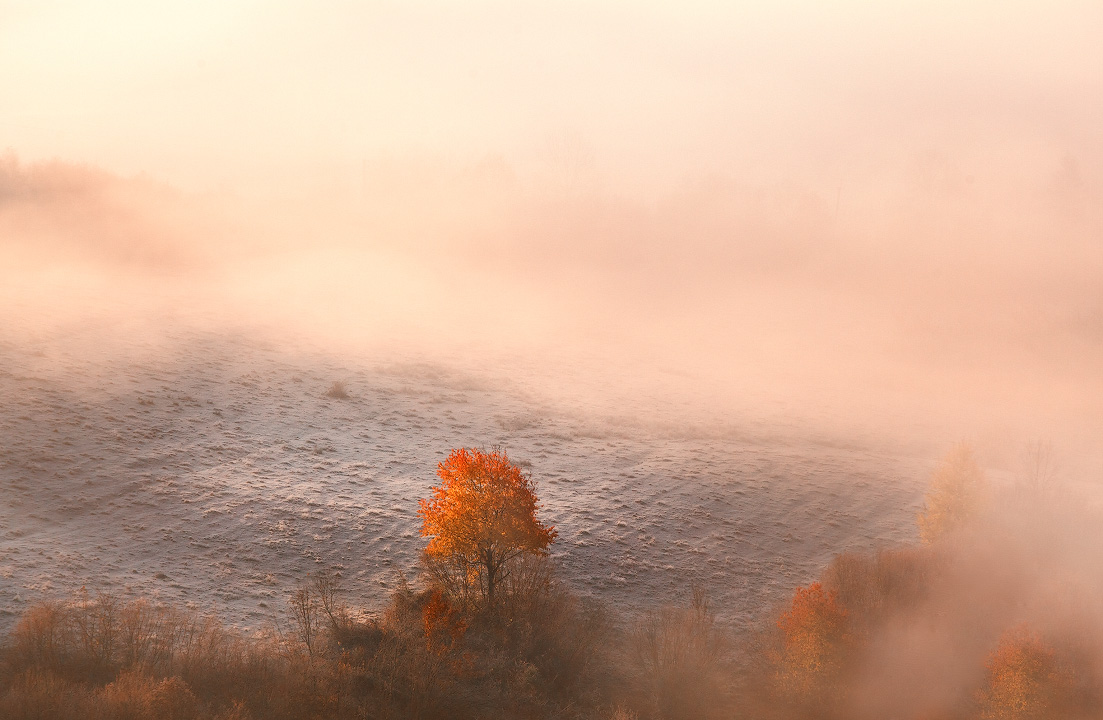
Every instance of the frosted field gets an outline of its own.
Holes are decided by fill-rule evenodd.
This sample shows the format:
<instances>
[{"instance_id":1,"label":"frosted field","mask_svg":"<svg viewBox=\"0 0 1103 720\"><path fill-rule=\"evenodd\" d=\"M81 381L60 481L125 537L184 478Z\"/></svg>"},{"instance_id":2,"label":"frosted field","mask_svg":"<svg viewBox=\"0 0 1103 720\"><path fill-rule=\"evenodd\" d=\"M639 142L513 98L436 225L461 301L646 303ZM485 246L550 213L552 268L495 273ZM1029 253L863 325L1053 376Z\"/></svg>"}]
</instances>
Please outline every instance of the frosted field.
<instances>
[{"instance_id":1,"label":"frosted field","mask_svg":"<svg viewBox=\"0 0 1103 720\"><path fill-rule=\"evenodd\" d=\"M553 554L576 589L626 611L686 599L694 582L708 587L723 621L743 626L811 577L838 551L914 541L914 519L931 461L891 443L848 443L803 436L793 427L734 418L719 431L662 422L662 408L643 400L613 417L601 411L551 402L527 386L524 371L445 367L409 359L349 361L242 333L166 330L156 342L104 346L94 329L76 326L26 340L0 336L0 629L7 629L29 603L80 588L147 595L220 613L231 624L254 629L284 614L288 592L316 570L338 570L354 605L381 604L402 573L413 580L420 547L417 501L435 481L435 466L453 446L502 446L536 478L545 518L559 528ZM333 381L344 381L351 398L340 400L324 396Z\"/></svg>"}]
</instances>

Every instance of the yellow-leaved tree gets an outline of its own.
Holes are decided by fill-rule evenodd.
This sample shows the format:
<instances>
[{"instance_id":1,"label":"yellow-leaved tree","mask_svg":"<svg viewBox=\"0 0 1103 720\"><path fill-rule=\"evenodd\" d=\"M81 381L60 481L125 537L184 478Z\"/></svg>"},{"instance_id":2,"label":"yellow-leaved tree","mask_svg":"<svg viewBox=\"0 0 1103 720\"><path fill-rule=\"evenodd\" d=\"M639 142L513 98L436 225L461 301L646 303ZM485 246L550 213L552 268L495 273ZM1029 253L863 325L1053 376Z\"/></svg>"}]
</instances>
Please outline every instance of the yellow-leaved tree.
<instances>
[{"instance_id":1,"label":"yellow-leaved tree","mask_svg":"<svg viewBox=\"0 0 1103 720\"><path fill-rule=\"evenodd\" d=\"M977 463L968 444L960 443L951 450L932 474L924 508L917 519L922 541L926 544L931 544L947 533L958 528L977 513L987 490L987 483L983 471Z\"/></svg>"},{"instance_id":2,"label":"yellow-leaved tree","mask_svg":"<svg viewBox=\"0 0 1103 720\"><path fill-rule=\"evenodd\" d=\"M419 515L422 520L421 536L431 538L424 552L426 564L434 578L455 596L466 601L482 600L490 609L495 606L496 592L511 570L511 564L525 554L544 555L557 534L553 527L542 524L536 517L538 506L534 482L501 451L486 452L476 449L461 448L452 451L438 467L439 486L431 487L432 497L419 501Z\"/></svg>"}]
</instances>

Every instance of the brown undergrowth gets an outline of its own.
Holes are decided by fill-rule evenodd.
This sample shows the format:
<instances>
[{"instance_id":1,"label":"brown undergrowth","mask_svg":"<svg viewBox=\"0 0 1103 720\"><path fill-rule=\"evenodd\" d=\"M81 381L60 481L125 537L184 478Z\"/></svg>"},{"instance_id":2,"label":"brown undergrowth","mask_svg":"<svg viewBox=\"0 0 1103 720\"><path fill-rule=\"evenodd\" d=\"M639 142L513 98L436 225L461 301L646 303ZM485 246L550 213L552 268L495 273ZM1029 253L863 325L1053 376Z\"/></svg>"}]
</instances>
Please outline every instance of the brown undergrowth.
<instances>
[{"instance_id":1,"label":"brown undergrowth","mask_svg":"<svg viewBox=\"0 0 1103 720\"><path fill-rule=\"evenodd\" d=\"M79 591L66 600L44 601L28 609L0 647L0 718L67 720L217 720L550 718L663 720L745 718L764 720L1103 720L1103 612L1099 610L1101 553L1084 539L1099 522L1090 506L1047 492L984 493L985 504L958 502L956 494L983 482L973 463L944 464L927 508L953 507L953 520L914 546L837 555L817 580L799 588L755 630L733 638L718 625L704 589L696 588L686 606L659 608L630 621L569 590L544 554L522 554L512 558L490 601L427 559L421 588L401 584L385 607L373 613L348 606L335 577L319 576L290 595L284 622L268 631L246 636L206 616L136 599ZM956 471L970 482L946 481Z\"/></svg>"},{"instance_id":2,"label":"brown undergrowth","mask_svg":"<svg viewBox=\"0 0 1103 720\"><path fill-rule=\"evenodd\" d=\"M603 717L613 713L609 700L631 681L608 651L617 632L602 609L568 592L543 560L518 570L504 588L501 605L494 613L463 607L436 586L418 590L404 585L395 592L388 606L372 617L349 611L333 578L321 577L291 595L283 629L245 636L197 613L82 590L68 600L44 602L28 609L5 641L0 676L0 717L88 720L102 718L234 718L380 718Z\"/></svg>"}]
</instances>

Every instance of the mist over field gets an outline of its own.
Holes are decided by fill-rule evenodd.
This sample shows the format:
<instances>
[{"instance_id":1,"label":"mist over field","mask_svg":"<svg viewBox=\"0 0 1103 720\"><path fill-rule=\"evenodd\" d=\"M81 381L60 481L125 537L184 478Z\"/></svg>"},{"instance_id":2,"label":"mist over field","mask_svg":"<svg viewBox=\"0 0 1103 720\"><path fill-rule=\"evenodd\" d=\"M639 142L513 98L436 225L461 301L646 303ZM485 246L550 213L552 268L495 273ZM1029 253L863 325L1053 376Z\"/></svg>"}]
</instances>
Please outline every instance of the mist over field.
<instances>
[{"instance_id":1,"label":"mist over field","mask_svg":"<svg viewBox=\"0 0 1103 720\"><path fill-rule=\"evenodd\" d=\"M1103 505L1103 8L1092 2L1030 3L405 3L196 2L176 9L141 3L0 2L0 630L7 632L31 605L84 587L201 609L249 632L277 619L291 590L319 571L335 573L359 603L378 603L420 573L417 505L452 447L501 447L536 480L543 513L560 533L550 555L572 590L637 617L706 588L721 626L745 638L820 573L848 600L836 555L916 546L931 471L956 442L970 446L997 497L962 544L923 609L884 620L854 681L856 716L893 714L902 698L936 713L978 681L993 638L1018 621L1060 637L1072 625L1102 638L1098 517ZM1045 501L1022 500L1040 486Z\"/></svg>"},{"instance_id":2,"label":"mist over field","mask_svg":"<svg viewBox=\"0 0 1103 720\"><path fill-rule=\"evenodd\" d=\"M950 418L1026 425L1027 436L1050 435L1053 422L1078 435L1099 417L1084 397L1099 365L1100 167L1098 10L1084 3L1043 10L1023 4L999 13L937 5L888 11L857 4L832 9L798 5L670 8L384 5L322 13L299 5L210 4L171 12L121 3L113 10L14 3L5 8L5 86L4 247L13 295L55 279L50 306L64 314L110 287L119 305L152 295L182 313L215 308L218 322L269 321L337 343L415 346L419 352L578 359L588 376L616 366L615 386L664 371L721 408L760 392L814 413L823 407L857 420L875 410L908 408L904 418L936 407Z\"/></svg>"}]
</instances>

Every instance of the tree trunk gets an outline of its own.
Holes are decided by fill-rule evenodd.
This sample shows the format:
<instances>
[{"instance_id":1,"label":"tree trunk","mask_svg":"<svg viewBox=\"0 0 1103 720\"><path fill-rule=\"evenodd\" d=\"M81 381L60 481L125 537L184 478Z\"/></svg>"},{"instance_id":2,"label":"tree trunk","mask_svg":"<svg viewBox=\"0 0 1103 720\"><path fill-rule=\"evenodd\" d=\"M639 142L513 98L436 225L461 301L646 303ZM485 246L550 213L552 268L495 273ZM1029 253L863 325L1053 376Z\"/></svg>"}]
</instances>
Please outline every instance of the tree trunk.
<instances>
[{"instance_id":1,"label":"tree trunk","mask_svg":"<svg viewBox=\"0 0 1103 720\"><path fill-rule=\"evenodd\" d=\"M490 609L494 609L495 599L496 577L497 568L494 563L493 550L488 550L485 555L485 559L487 583L487 602Z\"/></svg>"}]
</instances>

